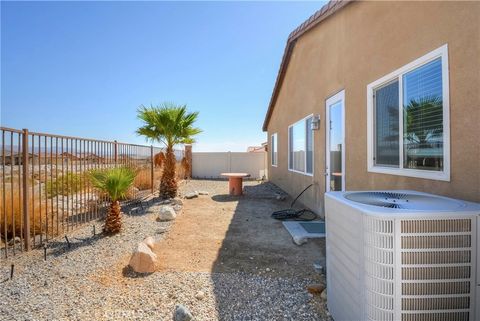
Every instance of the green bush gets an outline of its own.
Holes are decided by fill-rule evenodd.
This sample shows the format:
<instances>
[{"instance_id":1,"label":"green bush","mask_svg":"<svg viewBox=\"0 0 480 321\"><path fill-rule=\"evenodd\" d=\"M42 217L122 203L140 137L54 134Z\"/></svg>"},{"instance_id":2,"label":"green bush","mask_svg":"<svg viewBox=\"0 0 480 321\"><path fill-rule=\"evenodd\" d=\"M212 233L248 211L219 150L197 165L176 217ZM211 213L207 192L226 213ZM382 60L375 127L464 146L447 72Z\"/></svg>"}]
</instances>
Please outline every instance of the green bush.
<instances>
[{"instance_id":1,"label":"green bush","mask_svg":"<svg viewBox=\"0 0 480 321\"><path fill-rule=\"evenodd\" d=\"M68 172L63 175L58 177L52 181L48 181L46 185L47 196L50 198L55 196L60 195L66 196L81 191L83 187L87 184L84 174L80 174Z\"/></svg>"}]
</instances>

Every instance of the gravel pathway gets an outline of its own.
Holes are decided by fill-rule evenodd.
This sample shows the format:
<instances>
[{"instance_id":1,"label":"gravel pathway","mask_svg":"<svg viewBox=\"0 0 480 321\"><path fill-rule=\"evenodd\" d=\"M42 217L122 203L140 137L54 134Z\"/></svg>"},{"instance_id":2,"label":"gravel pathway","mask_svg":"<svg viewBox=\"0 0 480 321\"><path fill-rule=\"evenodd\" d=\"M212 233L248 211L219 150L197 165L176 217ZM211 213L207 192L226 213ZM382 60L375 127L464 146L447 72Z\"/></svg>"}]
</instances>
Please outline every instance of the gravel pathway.
<instances>
[{"instance_id":1,"label":"gravel pathway","mask_svg":"<svg viewBox=\"0 0 480 321\"><path fill-rule=\"evenodd\" d=\"M110 237L92 234L92 223L68 235L71 243L71 249L63 238L49 243L46 262L43 258L43 249L34 250L0 262L0 320L171 320L176 304L185 304L197 320L329 320L324 303L318 296L313 296L304 290L312 279L277 276L273 273L255 274L242 273L178 272L157 272L147 276L135 275L127 266L129 255L136 244L151 235L159 242L168 232L171 223L155 222L156 215L147 211L124 216L124 229L120 234ZM226 193L226 181L192 181L180 187L181 194L194 190L208 191L210 195ZM15 264L14 280L8 280L11 263ZM95 222L96 230L100 232L102 222ZM246 182L246 185L255 185L257 182ZM199 290L205 295L199 297Z\"/></svg>"}]
</instances>

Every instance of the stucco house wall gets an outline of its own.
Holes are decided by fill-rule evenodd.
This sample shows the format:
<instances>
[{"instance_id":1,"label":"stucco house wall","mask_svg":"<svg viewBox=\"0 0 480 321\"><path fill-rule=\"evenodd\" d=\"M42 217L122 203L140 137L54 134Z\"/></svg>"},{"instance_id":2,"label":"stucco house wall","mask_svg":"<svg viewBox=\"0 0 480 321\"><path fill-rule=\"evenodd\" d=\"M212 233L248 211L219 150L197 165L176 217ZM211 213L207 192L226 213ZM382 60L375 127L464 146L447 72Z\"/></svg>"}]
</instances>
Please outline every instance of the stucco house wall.
<instances>
[{"instance_id":1,"label":"stucco house wall","mask_svg":"<svg viewBox=\"0 0 480 321\"><path fill-rule=\"evenodd\" d=\"M387 189L411 189L439 194L467 200L480 202L480 2L359 2L355 1L327 18L297 39L267 127L269 146L273 132L278 134L278 163L276 167L271 166L271 154L268 153L269 179L293 196L312 183L316 184L300 199L306 206L323 213L323 195L325 191L325 100L342 90L345 90L346 190ZM450 181L442 181L368 172L367 163L367 86L366 85L448 43L450 111ZM288 170L288 126L310 114L320 114L320 129L314 131L314 176L308 176Z\"/></svg>"}]
</instances>

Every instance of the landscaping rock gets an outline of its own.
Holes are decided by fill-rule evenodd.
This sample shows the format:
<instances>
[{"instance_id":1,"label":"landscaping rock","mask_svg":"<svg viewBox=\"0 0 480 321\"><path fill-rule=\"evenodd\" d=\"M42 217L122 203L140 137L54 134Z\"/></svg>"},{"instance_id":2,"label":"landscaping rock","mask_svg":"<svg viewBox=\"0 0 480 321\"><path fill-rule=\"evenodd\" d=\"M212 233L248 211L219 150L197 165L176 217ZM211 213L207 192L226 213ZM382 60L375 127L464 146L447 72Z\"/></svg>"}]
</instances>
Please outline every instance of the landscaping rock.
<instances>
[{"instance_id":1,"label":"landscaping rock","mask_svg":"<svg viewBox=\"0 0 480 321\"><path fill-rule=\"evenodd\" d=\"M173 319L175 321L189 321L193 319L193 317L189 310L183 305L182 306L181 304L176 306Z\"/></svg>"},{"instance_id":2,"label":"landscaping rock","mask_svg":"<svg viewBox=\"0 0 480 321\"><path fill-rule=\"evenodd\" d=\"M207 191L198 191L198 194L201 195L209 195L209 192Z\"/></svg>"},{"instance_id":3,"label":"landscaping rock","mask_svg":"<svg viewBox=\"0 0 480 321\"><path fill-rule=\"evenodd\" d=\"M285 197L287 196L278 194L276 196L276 200L283 201L287 198Z\"/></svg>"},{"instance_id":4,"label":"landscaping rock","mask_svg":"<svg viewBox=\"0 0 480 321\"><path fill-rule=\"evenodd\" d=\"M179 212L182 210L182 206L180 205L174 205L173 208L175 211L176 212L178 213Z\"/></svg>"},{"instance_id":5,"label":"landscaping rock","mask_svg":"<svg viewBox=\"0 0 480 321\"><path fill-rule=\"evenodd\" d=\"M173 207L168 205L161 205L159 209L159 215L157 219L157 221L170 221L175 219L176 217L176 213Z\"/></svg>"},{"instance_id":6,"label":"landscaping rock","mask_svg":"<svg viewBox=\"0 0 480 321\"><path fill-rule=\"evenodd\" d=\"M8 243L8 245L12 246L12 245L16 244L21 243L21 238L19 237L15 237L15 238L10 240Z\"/></svg>"},{"instance_id":7,"label":"landscaping rock","mask_svg":"<svg viewBox=\"0 0 480 321\"><path fill-rule=\"evenodd\" d=\"M176 197L177 198L172 199L172 204L175 205L183 206L183 202L180 198Z\"/></svg>"},{"instance_id":8,"label":"landscaping rock","mask_svg":"<svg viewBox=\"0 0 480 321\"><path fill-rule=\"evenodd\" d=\"M195 192L188 192L190 193L186 193L185 196L186 199L191 199L199 197L197 196L199 195Z\"/></svg>"},{"instance_id":9,"label":"landscaping rock","mask_svg":"<svg viewBox=\"0 0 480 321\"><path fill-rule=\"evenodd\" d=\"M135 272L140 273L151 273L155 272L157 257L152 251L145 243L142 242L138 244L137 249L133 253L130 259L129 265Z\"/></svg>"},{"instance_id":10,"label":"landscaping rock","mask_svg":"<svg viewBox=\"0 0 480 321\"><path fill-rule=\"evenodd\" d=\"M155 241L153 237L150 236L146 238L143 242L144 243L145 243L152 251L155 245Z\"/></svg>"},{"instance_id":11,"label":"landscaping rock","mask_svg":"<svg viewBox=\"0 0 480 321\"><path fill-rule=\"evenodd\" d=\"M325 288L322 292L320 296L322 298L320 299L327 300L327 289Z\"/></svg>"},{"instance_id":12,"label":"landscaping rock","mask_svg":"<svg viewBox=\"0 0 480 321\"><path fill-rule=\"evenodd\" d=\"M203 300L205 297L205 293L202 291L198 291L195 296L196 299L199 300Z\"/></svg>"}]
</instances>

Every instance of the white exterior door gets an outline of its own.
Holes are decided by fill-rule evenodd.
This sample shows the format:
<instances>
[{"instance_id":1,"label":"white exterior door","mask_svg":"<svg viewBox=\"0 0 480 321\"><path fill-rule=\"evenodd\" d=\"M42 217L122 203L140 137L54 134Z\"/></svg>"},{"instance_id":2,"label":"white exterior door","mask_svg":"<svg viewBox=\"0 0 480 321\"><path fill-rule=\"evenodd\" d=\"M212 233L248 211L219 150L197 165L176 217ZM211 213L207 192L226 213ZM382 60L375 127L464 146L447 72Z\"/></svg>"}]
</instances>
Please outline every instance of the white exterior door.
<instances>
[{"instance_id":1,"label":"white exterior door","mask_svg":"<svg viewBox=\"0 0 480 321\"><path fill-rule=\"evenodd\" d=\"M326 100L326 107L326 167L325 171L326 183L326 191L345 191L345 117L344 90Z\"/></svg>"}]
</instances>

